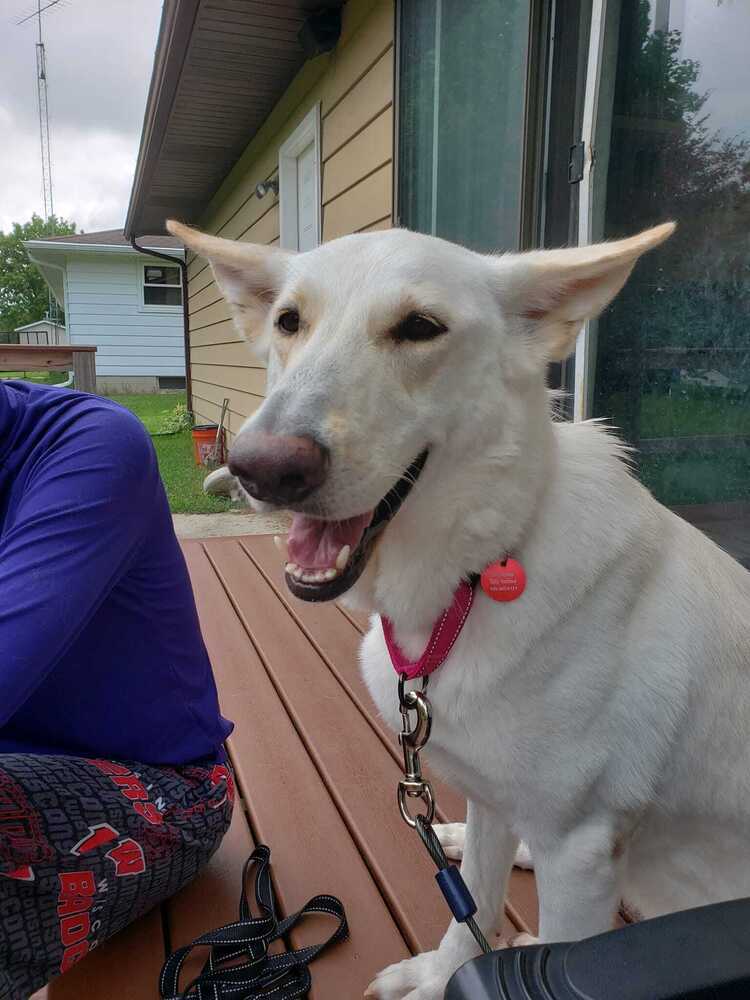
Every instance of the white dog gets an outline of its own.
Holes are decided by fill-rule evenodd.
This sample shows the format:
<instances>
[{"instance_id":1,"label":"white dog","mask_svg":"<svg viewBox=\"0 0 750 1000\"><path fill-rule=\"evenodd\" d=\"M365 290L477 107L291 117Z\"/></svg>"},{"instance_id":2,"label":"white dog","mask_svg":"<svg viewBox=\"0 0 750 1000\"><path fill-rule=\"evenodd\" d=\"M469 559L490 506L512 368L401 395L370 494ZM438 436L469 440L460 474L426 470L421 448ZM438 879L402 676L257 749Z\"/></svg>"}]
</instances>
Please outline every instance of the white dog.
<instances>
[{"instance_id":1,"label":"white dog","mask_svg":"<svg viewBox=\"0 0 750 1000\"><path fill-rule=\"evenodd\" d=\"M598 424L554 422L545 383L546 363L569 355L583 320L597 316L623 285L638 257L670 236L670 223L623 241L574 249L485 257L432 237L397 230L344 237L302 255L214 238L173 223L169 230L210 261L239 328L268 357L269 397L238 433L229 466L261 510L287 506L296 512L288 541L287 583L303 599L339 597L390 618L398 645L416 659L461 579L509 553L526 567L527 589L516 601L498 604L478 589L474 606L451 653L429 683L434 718L429 761L469 799L462 870L478 904L477 922L488 931L495 925L520 837L531 847L540 895L540 939L577 939L609 929L621 897L645 916L750 894L750 574L696 530L657 503L629 472L620 442ZM439 1000L453 971L476 951L466 927L452 923L438 949L384 970L367 991L380 1000ZM362 645L362 667L370 690L385 719L399 728L395 675L377 614ZM418 473L419 479L391 521L380 499L395 487L404 494Z\"/></svg>"}]
</instances>

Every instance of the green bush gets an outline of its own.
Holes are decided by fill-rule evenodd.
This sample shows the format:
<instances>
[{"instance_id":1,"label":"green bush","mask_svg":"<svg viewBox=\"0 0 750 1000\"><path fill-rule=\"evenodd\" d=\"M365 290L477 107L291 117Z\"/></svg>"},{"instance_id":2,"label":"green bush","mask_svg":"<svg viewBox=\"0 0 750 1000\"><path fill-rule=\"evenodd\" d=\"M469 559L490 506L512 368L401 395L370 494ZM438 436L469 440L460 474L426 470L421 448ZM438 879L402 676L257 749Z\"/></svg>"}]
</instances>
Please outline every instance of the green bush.
<instances>
[{"instance_id":1,"label":"green bush","mask_svg":"<svg viewBox=\"0 0 750 1000\"><path fill-rule=\"evenodd\" d=\"M157 434L172 434L191 429L192 425L192 418L185 404L180 402L162 419L158 426Z\"/></svg>"}]
</instances>

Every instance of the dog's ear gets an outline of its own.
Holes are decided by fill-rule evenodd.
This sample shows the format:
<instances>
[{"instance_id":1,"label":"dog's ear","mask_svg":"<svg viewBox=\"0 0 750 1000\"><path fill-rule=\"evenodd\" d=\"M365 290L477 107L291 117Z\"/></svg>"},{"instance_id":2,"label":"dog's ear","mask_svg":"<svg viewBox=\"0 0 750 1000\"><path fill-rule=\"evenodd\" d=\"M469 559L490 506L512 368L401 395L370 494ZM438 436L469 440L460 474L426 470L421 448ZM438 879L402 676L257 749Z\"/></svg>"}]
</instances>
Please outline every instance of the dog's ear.
<instances>
[{"instance_id":1,"label":"dog's ear","mask_svg":"<svg viewBox=\"0 0 750 1000\"><path fill-rule=\"evenodd\" d=\"M174 220L167 220L166 229L196 253L209 261L217 284L229 307L236 327L241 334L258 347L257 340L269 308L277 296L287 274L291 254L273 247L230 240L209 235Z\"/></svg>"},{"instance_id":2,"label":"dog's ear","mask_svg":"<svg viewBox=\"0 0 750 1000\"><path fill-rule=\"evenodd\" d=\"M622 288L639 256L664 242L676 228L672 221L623 240L567 249L536 251L496 258L493 263L499 283L499 295L504 313L522 320L532 336L539 344L546 360L558 361L568 356L575 346L576 338L584 321L595 318Z\"/></svg>"}]
</instances>

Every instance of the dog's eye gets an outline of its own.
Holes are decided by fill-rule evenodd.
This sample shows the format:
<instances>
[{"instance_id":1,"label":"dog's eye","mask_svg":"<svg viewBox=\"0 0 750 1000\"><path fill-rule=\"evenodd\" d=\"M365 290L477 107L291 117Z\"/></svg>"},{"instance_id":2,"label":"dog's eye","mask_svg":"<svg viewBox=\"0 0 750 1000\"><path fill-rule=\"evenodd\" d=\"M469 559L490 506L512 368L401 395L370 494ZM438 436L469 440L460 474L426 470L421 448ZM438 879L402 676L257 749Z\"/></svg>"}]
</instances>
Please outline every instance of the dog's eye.
<instances>
[{"instance_id":1,"label":"dog's eye","mask_svg":"<svg viewBox=\"0 0 750 1000\"><path fill-rule=\"evenodd\" d=\"M400 342L409 341L414 342L431 340L446 332L447 328L437 320L423 314L411 313L398 323L392 330L392 336L395 341Z\"/></svg>"},{"instance_id":2,"label":"dog's eye","mask_svg":"<svg viewBox=\"0 0 750 1000\"><path fill-rule=\"evenodd\" d=\"M299 314L297 310L289 309L281 313L277 319L277 325L282 332L286 334L292 334L297 333L299 329L300 319Z\"/></svg>"}]
</instances>

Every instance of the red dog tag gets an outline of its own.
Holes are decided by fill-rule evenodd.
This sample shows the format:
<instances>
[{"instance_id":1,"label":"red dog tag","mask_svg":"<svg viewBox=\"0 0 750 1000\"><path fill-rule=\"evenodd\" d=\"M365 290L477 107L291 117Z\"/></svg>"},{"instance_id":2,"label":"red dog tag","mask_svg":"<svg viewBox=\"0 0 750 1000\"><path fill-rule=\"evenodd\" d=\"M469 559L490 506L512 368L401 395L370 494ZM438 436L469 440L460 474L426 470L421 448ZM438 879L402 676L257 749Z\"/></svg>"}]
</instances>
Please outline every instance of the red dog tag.
<instances>
[{"instance_id":1,"label":"red dog tag","mask_svg":"<svg viewBox=\"0 0 750 1000\"><path fill-rule=\"evenodd\" d=\"M508 558L501 562L494 562L488 565L481 574L480 582L484 593L492 599L499 602L507 602L515 600L523 594L526 584L526 575L523 567L516 559Z\"/></svg>"}]
</instances>

